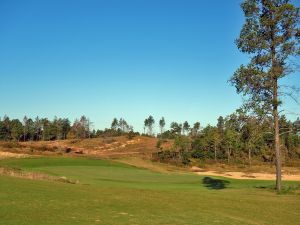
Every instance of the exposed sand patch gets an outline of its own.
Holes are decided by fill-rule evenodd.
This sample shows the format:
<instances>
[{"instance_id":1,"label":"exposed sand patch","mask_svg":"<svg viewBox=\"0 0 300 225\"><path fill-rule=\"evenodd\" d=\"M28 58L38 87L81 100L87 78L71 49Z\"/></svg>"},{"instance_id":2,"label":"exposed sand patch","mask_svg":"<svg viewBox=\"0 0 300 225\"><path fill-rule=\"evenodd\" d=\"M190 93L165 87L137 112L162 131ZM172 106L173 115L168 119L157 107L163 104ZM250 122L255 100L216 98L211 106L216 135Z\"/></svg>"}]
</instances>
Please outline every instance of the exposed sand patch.
<instances>
[{"instance_id":1,"label":"exposed sand patch","mask_svg":"<svg viewBox=\"0 0 300 225\"><path fill-rule=\"evenodd\" d=\"M209 171L202 170L202 169L197 167L193 167L192 166L191 171L199 175L210 176L218 176L236 179L243 179L262 180L274 180L276 179L276 175L271 173L255 173L235 172L227 172ZM283 180L292 181L300 181L300 174L284 174L284 171L282 177Z\"/></svg>"},{"instance_id":2,"label":"exposed sand patch","mask_svg":"<svg viewBox=\"0 0 300 225\"><path fill-rule=\"evenodd\" d=\"M0 151L0 159L9 158L22 158L29 157L29 155L27 154L14 153L10 152L4 152Z\"/></svg>"}]
</instances>

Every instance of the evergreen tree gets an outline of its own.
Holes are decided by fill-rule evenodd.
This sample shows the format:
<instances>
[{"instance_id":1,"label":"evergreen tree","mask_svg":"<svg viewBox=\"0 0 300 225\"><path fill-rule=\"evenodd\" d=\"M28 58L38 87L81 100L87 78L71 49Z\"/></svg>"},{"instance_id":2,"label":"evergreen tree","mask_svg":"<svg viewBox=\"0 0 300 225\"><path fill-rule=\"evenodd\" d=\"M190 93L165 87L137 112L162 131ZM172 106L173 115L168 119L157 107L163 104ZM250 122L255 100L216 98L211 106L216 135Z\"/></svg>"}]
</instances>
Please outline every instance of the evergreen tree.
<instances>
[{"instance_id":1,"label":"evergreen tree","mask_svg":"<svg viewBox=\"0 0 300 225\"><path fill-rule=\"evenodd\" d=\"M246 66L242 65L234 74L230 81L235 86L238 93L243 93L248 99L246 106L259 114L266 113L271 113L273 116L274 138L274 143L276 158L276 187L279 192L281 189L281 162L280 145L279 122L279 112L278 108L281 103L278 81L290 73L291 69L288 62L291 56L295 56L300 54L299 45L300 30L299 29L299 9L294 6L289 0L245 0L241 5L243 11L246 18L245 23L236 42L238 48L243 52L251 55L251 62Z\"/></svg>"}]
</instances>

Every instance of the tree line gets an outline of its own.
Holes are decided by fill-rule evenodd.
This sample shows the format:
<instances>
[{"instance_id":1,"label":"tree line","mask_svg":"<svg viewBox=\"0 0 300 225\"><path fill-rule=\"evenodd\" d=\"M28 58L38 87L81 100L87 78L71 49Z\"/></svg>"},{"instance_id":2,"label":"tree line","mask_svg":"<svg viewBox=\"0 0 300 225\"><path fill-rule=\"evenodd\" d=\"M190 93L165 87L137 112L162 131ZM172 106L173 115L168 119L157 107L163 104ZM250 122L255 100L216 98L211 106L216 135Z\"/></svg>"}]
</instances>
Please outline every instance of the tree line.
<instances>
[{"instance_id":1,"label":"tree line","mask_svg":"<svg viewBox=\"0 0 300 225\"><path fill-rule=\"evenodd\" d=\"M83 115L79 119L75 119L72 125L68 118L61 118L55 117L52 121L47 118L42 118L36 117L35 119L29 118L26 115L21 122L19 119L11 119L6 115L2 118L0 118L0 140L9 141L11 140L16 141L47 141L54 140L75 139L79 139L99 137L104 135L109 136L114 136L121 135L125 133L133 132L133 127L129 125L125 120L121 118L120 120L115 119L113 120L111 128L103 130L97 130L93 129L93 124L90 119Z\"/></svg>"},{"instance_id":2,"label":"tree line","mask_svg":"<svg viewBox=\"0 0 300 225\"><path fill-rule=\"evenodd\" d=\"M172 122L169 129L158 134L159 139L157 145L159 152L156 156L160 161L181 161L186 164L195 159L204 160L225 161L230 162L232 161L246 163L251 165L253 158L267 162L272 162L275 160L274 147L274 134L272 117L265 116L259 117L252 115L248 115L240 109L235 112L225 117L219 116L216 126L208 125L201 129L199 121L192 126L186 121L183 123ZM293 121L289 121L283 114L279 120L281 146L281 150L285 159L300 158L300 119ZM161 144L167 139L174 139L173 148L161 150Z\"/></svg>"},{"instance_id":3,"label":"tree line","mask_svg":"<svg viewBox=\"0 0 300 225\"><path fill-rule=\"evenodd\" d=\"M55 117L52 121L47 118L42 118L36 117L35 119L29 118L26 115L21 122L19 119L11 119L6 115L1 119L0 117L0 140L4 140L25 141L37 141L44 140L42 141L55 140L61 140L69 138L85 138L91 136L91 122L87 117L83 116L79 119L76 119L72 126L69 119L65 118L59 118Z\"/></svg>"}]
</instances>

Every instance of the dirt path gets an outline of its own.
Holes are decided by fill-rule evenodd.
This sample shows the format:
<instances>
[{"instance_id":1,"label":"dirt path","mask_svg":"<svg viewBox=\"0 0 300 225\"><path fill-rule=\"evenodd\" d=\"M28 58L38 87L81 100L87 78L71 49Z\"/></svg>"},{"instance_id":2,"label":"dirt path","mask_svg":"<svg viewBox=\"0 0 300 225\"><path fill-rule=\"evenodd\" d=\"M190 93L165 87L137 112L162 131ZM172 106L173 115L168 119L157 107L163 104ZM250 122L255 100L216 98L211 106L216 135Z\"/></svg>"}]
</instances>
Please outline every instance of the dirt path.
<instances>
[{"instance_id":1,"label":"dirt path","mask_svg":"<svg viewBox=\"0 0 300 225\"><path fill-rule=\"evenodd\" d=\"M200 171L196 172L193 172L199 175L206 176L219 176L228 178L239 179L244 179L263 180L275 180L275 174L267 173L254 173L234 172L228 172L222 173L215 171ZM293 175L291 174L283 174L282 178L283 180L292 181L300 181L300 175L298 174Z\"/></svg>"}]
</instances>

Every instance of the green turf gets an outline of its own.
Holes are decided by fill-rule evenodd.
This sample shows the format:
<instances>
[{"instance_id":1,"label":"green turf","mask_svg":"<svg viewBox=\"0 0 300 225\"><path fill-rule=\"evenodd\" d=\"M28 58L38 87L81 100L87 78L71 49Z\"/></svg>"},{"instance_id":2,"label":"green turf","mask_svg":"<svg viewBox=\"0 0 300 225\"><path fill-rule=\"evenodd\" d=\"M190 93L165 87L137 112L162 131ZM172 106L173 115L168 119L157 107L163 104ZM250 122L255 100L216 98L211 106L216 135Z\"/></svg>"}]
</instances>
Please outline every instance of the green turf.
<instances>
[{"instance_id":1,"label":"green turf","mask_svg":"<svg viewBox=\"0 0 300 225\"><path fill-rule=\"evenodd\" d=\"M0 161L0 166L14 167L26 170L42 172L58 176L65 176L70 179L79 180L79 184L70 184L51 181L29 180L4 176L0 176L0 224L96 224L300 224L300 194L290 194L279 195L268 189L261 189L255 187L268 187L274 184L270 181L244 181L225 179L229 182L224 189L217 190L202 184L203 177L189 174L163 174L118 163L102 160L62 158L36 158L34 159L13 159ZM296 182L288 182L287 185L295 186L300 184Z\"/></svg>"}]
</instances>

